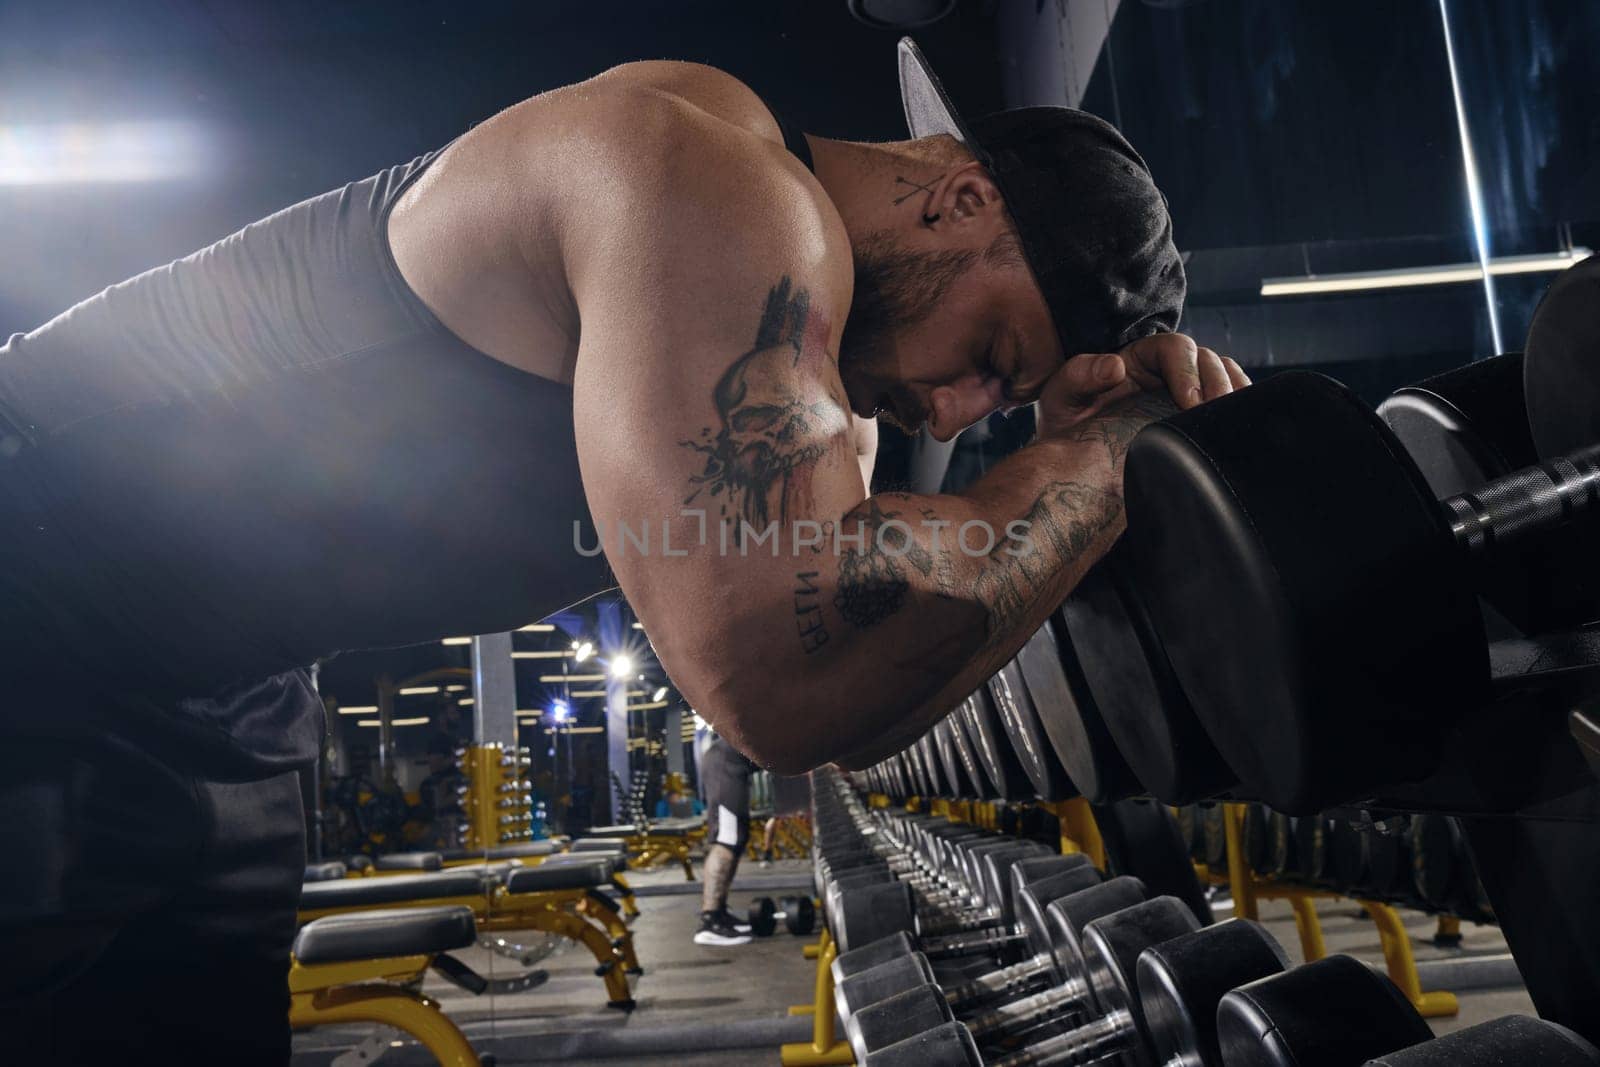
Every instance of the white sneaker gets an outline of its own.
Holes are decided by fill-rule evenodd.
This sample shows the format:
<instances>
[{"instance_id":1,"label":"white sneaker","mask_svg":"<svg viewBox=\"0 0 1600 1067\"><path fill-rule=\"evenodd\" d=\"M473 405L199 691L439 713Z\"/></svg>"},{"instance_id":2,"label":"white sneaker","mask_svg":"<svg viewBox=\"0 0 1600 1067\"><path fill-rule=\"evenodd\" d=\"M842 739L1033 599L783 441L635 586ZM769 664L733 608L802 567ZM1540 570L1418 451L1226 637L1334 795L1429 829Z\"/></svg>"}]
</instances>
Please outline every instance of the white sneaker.
<instances>
[{"instance_id":1,"label":"white sneaker","mask_svg":"<svg viewBox=\"0 0 1600 1067\"><path fill-rule=\"evenodd\" d=\"M753 939L747 929L743 932L714 913L701 913L701 925L693 937L694 943L701 945L724 946L735 946L749 943Z\"/></svg>"}]
</instances>

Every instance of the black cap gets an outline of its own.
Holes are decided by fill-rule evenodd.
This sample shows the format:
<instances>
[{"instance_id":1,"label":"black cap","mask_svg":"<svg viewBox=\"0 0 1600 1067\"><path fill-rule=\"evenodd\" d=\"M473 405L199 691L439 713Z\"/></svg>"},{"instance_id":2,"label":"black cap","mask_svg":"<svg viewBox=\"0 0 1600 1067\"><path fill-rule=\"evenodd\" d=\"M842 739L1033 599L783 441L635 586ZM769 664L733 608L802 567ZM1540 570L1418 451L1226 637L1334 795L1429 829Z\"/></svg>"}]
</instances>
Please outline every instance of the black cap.
<instances>
[{"instance_id":1,"label":"black cap","mask_svg":"<svg viewBox=\"0 0 1600 1067\"><path fill-rule=\"evenodd\" d=\"M900 85L908 126L913 138L946 134L960 141L989 172L1002 193L1066 354L1114 351L1143 336L1176 330L1187 289L1183 266L1173 242L1168 206L1142 158L1112 125L1082 110L1052 106L1025 107L994 113L969 126L961 117L914 41L905 37L899 44Z\"/></svg>"}]
</instances>

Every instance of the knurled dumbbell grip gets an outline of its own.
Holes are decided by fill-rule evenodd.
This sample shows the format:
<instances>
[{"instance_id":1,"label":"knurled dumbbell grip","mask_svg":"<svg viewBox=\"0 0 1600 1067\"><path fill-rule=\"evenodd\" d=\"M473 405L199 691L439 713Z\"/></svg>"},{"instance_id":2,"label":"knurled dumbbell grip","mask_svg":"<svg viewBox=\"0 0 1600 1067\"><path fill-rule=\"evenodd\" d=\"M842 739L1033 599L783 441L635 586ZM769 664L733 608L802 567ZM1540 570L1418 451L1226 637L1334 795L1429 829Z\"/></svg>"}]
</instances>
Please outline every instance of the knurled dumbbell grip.
<instances>
[{"instance_id":1,"label":"knurled dumbbell grip","mask_svg":"<svg viewBox=\"0 0 1600 1067\"><path fill-rule=\"evenodd\" d=\"M1077 1012L1090 1003L1092 996L1087 980L1081 976L1074 976L1062 984L1027 997L986 1010L965 1020L974 1037L979 1038L995 1032L1017 1033L1049 1020L1063 1012Z\"/></svg>"},{"instance_id":2,"label":"knurled dumbbell grip","mask_svg":"<svg viewBox=\"0 0 1600 1067\"><path fill-rule=\"evenodd\" d=\"M1456 541L1475 558L1491 557L1497 548L1513 543L1525 535L1558 527L1600 507L1600 444L1546 462L1510 473L1469 492L1442 501Z\"/></svg>"},{"instance_id":3,"label":"knurled dumbbell grip","mask_svg":"<svg viewBox=\"0 0 1600 1067\"><path fill-rule=\"evenodd\" d=\"M1119 1009L1107 1015L1065 1033L1048 1038L990 1063L988 1067L1077 1067L1098 1061L1121 1048L1134 1027L1132 1016L1126 1009Z\"/></svg>"},{"instance_id":4,"label":"knurled dumbbell grip","mask_svg":"<svg viewBox=\"0 0 1600 1067\"><path fill-rule=\"evenodd\" d=\"M953 1010L999 998L1007 998L1025 990L1035 988L1048 981L1055 971L1053 961L1048 954L1040 953L1018 963L994 970L946 989L945 999Z\"/></svg>"},{"instance_id":5,"label":"knurled dumbbell grip","mask_svg":"<svg viewBox=\"0 0 1600 1067\"><path fill-rule=\"evenodd\" d=\"M919 938L980 930L1000 926L999 917L990 917L979 914L960 915L956 914L918 914L916 924L916 933Z\"/></svg>"},{"instance_id":6,"label":"knurled dumbbell grip","mask_svg":"<svg viewBox=\"0 0 1600 1067\"><path fill-rule=\"evenodd\" d=\"M1006 948L1025 939L1025 934L1013 928L1009 930L1003 929L984 930L971 933L957 934L940 937L931 937L921 942L919 947L930 960L941 960Z\"/></svg>"}]
</instances>

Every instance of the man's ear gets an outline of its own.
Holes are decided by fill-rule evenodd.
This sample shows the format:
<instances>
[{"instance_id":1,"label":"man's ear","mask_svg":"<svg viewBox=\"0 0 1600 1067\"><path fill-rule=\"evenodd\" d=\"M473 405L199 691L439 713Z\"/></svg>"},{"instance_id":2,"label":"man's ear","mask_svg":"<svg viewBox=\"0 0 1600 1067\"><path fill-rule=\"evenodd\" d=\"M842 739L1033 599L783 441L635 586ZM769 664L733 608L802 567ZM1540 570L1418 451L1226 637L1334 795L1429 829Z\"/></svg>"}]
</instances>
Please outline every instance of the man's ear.
<instances>
[{"instance_id":1,"label":"man's ear","mask_svg":"<svg viewBox=\"0 0 1600 1067\"><path fill-rule=\"evenodd\" d=\"M1003 214L1001 191L981 163L971 160L951 170L934 186L930 214L937 214L939 223L967 225Z\"/></svg>"}]
</instances>

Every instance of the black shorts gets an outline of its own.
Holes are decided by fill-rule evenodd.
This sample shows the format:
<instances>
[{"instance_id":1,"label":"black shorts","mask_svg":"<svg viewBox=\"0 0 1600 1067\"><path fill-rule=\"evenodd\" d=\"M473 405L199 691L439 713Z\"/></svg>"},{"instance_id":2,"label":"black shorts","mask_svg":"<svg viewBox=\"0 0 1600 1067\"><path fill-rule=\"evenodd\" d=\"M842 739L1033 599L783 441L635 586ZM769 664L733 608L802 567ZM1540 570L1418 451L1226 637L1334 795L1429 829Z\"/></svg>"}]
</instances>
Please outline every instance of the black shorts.
<instances>
[{"instance_id":1,"label":"black shorts","mask_svg":"<svg viewBox=\"0 0 1600 1067\"><path fill-rule=\"evenodd\" d=\"M197 778L120 742L8 741L0 746L0 846L8 860L8 874L0 883L0 952L16 964L0 981L0 1029L5 1033L8 1062L78 1064L125 1061L132 1049L158 1050L165 1062L282 1065L290 1060L288 971L305 859L304 827L298 779L292 772L259 782L221 783Z\"/></svg>"},{"instance_id":2,"label":"black shorts","mask_svg":"<svg viewBox=\"0 0 1600 1067\"><path fill-rule=\"evenodd\" d=\"M717 737L706 750L701 759L700 772L706 807L708 842L727 846L737 855L743 851L749 836L750 806L750 780L757 767L724 740Z\"/></svg>"}]
</instances>

